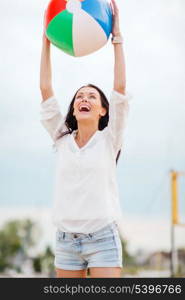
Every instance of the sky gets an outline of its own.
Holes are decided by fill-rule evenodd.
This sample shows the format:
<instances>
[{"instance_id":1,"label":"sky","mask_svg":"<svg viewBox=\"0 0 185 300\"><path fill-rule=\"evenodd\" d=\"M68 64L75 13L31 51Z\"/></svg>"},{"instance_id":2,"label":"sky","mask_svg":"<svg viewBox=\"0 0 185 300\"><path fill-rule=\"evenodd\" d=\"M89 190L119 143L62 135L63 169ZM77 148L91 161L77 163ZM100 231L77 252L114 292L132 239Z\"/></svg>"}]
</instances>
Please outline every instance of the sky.
<instances>
[{"instance_id":1,"label":"sky","mask_svg":"<svg viewBox=\"0 0 185 300\"><path fill-rule=\"evenodd\" d=\"M127 76L127 89L133 97L130 104L130 110L124 137L124 145L117 169L120 197L124 218L125 234L135 248L140 244L133 239L137 234L138 224L142 224L139 235L142 241L140 246L145 248L148 241L148 232L154 228L158 228L159 239L154 244L168 248L169 244L169 236L168 232L170 216L170 170L185 171L185 62L184 19L185 4L183 0L123 0L116 0L120 10L121 29L124 39L124 48L126 60ZM1 31L0 79L1 89L0 130L0 154L0 217L9 218L13 210L28 211L32 208L41 211L49 210L52 205L53 182L55 155L52 149L52 142L40 122L40 108L41 96L39 88L39 73L44 11L48 4L46 0L34 0L27 2L20 0L14 2L7 0L1 2L0 19ZM113 87L113 48L109 39L107 44L97 52L82 58L75 58L68 55L53 46L51 52L53 76L53 88L60 103L61 111L66 114L68 106L76 90L84 84L91 82L103 89L108 98ZM180 220L185 223L185 176L181 176L178 183L179 192ZM184 232L179 226L178 241L179 245L185 245ZM152 224L150 230L146 230L148 224ZM159 225L164 223L165 230Z\"/></svg>"}]
</instances>

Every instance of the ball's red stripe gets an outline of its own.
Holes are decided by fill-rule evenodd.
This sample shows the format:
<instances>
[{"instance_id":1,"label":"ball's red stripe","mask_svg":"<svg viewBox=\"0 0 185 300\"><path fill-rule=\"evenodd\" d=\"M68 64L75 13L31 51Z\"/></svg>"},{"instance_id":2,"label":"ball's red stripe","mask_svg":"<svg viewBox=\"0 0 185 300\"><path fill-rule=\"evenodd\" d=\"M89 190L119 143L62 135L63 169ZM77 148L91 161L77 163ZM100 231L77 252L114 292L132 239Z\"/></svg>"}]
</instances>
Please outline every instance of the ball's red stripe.
<instances>
[{"instance_id":1,"label":"ball's red stripe","mask_svg":"<svg viewBox=\"0 0 185 300\"><path fill-rule=\"evenodd\" d=\"M59 0L51 0L46 11L45 20L45 28L47 28L47 27L50 22L55 16L61 12L66 9L66 7L67 1L65 0L57 1Z\"/></svg>"}]
</instances>

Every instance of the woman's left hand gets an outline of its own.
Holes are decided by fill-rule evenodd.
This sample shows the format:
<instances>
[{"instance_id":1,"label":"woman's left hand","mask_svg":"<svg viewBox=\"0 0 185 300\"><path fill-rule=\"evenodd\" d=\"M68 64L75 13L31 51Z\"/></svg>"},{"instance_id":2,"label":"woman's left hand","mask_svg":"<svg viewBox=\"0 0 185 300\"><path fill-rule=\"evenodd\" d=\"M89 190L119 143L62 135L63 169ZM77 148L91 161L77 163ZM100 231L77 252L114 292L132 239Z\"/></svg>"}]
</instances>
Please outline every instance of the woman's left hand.
<instances>
[{"instance_id":1,"label":"woman's left hand","mask_svg":"<svg viewBox=\"0 0 185 300\"><path fill-rule=\"evenodd\" d=\"M113 19L112 34L113 36L117 36L121 35L119 21L119 10L115 0L111 0L111 6L113 14Z\"/></svg>"}]
</instances>

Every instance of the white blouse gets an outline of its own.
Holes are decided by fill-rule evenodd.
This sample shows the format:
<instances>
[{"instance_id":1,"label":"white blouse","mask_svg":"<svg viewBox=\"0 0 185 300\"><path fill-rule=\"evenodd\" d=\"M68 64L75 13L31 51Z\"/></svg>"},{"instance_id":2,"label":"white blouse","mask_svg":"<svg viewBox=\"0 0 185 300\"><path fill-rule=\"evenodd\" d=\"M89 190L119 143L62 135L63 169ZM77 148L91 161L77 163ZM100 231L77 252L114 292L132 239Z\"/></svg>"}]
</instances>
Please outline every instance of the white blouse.
<instances>
[{"instance_id":1,"label":"white blouse","mask_svg":"<svg viewBox=\"0 0 185 300\"><path fill-rule=\"evenodd\" d=\"M66 232L87 233L91 233L100 229L115 220L118 224L122 215L119 198L116 169L116 159L118 152L122 147L123 133L128 112L130 96L121 94L112 89L109 105L109 119L108 126L101 131L97 130L89 140L83 147L79 148L74 138L77 130L73 131L72 134L67 134L60 138L60 133L68 130L65 124L65 117L62 116L57 100L53 96L41 103L41 122L49 133L56 145L57 150L56 155L56 175L54 189L54 203L52 217L54 225L61 230Z\"/></svg>"}]
</instances>

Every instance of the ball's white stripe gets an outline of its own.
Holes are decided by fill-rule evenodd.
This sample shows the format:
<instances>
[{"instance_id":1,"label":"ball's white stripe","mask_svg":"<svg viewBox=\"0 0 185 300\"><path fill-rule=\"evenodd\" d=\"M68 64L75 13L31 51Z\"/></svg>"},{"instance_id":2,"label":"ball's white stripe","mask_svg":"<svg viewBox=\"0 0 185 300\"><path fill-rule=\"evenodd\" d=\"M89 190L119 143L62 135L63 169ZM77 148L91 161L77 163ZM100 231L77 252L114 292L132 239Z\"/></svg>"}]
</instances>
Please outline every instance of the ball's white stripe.
<instances>
[{"instance_id":1,"label":"ball's white stripe","mask_svg":"<svg viewBox=\"0 0 185 300\"><path fill-rule=\"evenodd\" d=\"M107 41L107 37L103 29L102 28L96 20L83 10L81 9L79 13L73 15L73 45L75 56L82 56L87 55L95 51L96 51L105 45Z\"/></svg>"},{"instance_id":2,"label":"ball's white stripe","mask_svg":"<svg viewBox=\"0 0 185 300\"><path fill-rule=\"evenodd\" d=\"M81 2L78 0L69 0L66 5L66 9L70 12L74 14L76 13L80 13L79 12L81 9Z\"/></svg>"}]
</instances>

